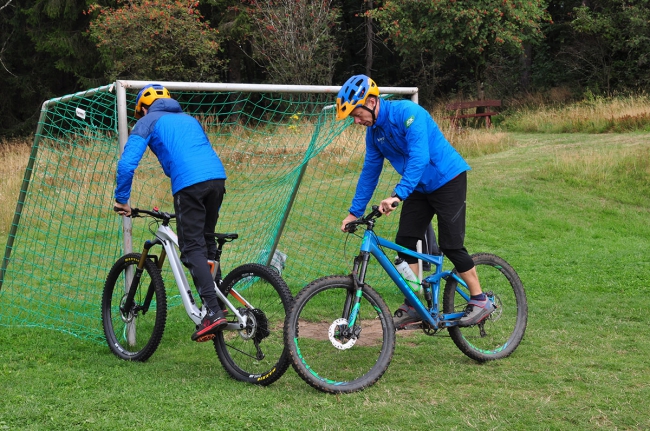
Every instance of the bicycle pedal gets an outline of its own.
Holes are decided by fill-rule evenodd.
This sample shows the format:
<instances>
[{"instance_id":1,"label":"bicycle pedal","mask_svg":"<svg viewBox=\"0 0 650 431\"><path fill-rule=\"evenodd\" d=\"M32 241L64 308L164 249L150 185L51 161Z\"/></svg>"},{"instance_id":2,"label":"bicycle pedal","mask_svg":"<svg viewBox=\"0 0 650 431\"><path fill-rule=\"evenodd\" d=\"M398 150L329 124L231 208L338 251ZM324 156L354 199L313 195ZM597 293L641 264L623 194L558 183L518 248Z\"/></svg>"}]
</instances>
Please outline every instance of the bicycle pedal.
<instances>
[{"instance_id":1,"label":"bicycle pedal","mask_svg":"<svg viewBox=\"0 0 650 431\"><path fill-rule=\"evenodd\" d=\"M417 322L417 323L410 324L398 329L399 331L408 330L417 330L422 329L422 324L421 322Z\"/></svg>"}]
</instances>

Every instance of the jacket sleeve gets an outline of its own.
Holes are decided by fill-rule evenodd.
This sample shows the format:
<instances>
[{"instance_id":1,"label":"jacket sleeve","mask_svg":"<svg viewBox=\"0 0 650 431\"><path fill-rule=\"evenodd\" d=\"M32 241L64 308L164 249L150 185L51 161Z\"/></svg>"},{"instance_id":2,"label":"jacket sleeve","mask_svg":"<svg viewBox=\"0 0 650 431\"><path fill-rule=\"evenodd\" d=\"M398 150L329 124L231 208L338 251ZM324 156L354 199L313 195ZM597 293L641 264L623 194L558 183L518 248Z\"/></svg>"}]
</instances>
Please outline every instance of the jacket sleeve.
<instances>
[{"instance_id":1,"label":"jacket sleeve","mask_svg":"<svg viewBox=\"0 0 650 431\"><path fill-rule=\"evenodd\" d=\"M121 203L127 203L130 197L133 178L135 171L147 148L147 142L141 135L131 134L128 139L121 157L117 164L115 198L116 202Z\"/></svg>"},{"instance_id":2,"label":"jacket sleeve","mask_svg":"<svg viewBox=\"0 0 650 431\"><path fill-rule=\"evenodd\" d=\"M395 193L402 199L406 199L414 190L420 182L425 171L428 167L430 162L429 143L427 128L427 122L422 112L415 112L410 109L405 116L412 115L402 123L405 128L406 150L406 161L401 179L395 188Z\"/></svg>"},{"instance_id":3,"label":"jacket sleeve","mask_svg":"<svg viewBox=\"0 0 650 431\"><path fill-rule=\"evenodd\" d=\"M363 215L376 187L383 167L384 157L379 151L372 139L372 134L369 130L366 136L366 153L363 167L357 185L355 195L352 201L352 204L349 210L350 214L359 217Z\"/></svg>"}]
</instances>

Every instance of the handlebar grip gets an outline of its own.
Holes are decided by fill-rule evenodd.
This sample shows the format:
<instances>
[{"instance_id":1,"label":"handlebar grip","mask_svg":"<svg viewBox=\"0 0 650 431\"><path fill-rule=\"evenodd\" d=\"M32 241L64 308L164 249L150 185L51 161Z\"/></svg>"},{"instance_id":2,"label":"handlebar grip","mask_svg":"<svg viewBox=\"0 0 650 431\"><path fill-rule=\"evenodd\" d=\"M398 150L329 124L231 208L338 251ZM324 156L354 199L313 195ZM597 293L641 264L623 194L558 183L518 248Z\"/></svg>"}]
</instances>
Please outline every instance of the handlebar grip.
<instances>
[{"instance_id":1,"label":"handlebar grip","mask_svg":"<svg viewBox=\"0 0 650 431\"><path fill-rule=\"evenodd\" d=\"M131 214L127 216L130 217L137 217L140 210L137 208L131 208ZM114 212L118 212L123 211L123 209L119 207L115 206L113 208Z\"/></svg>"}]
</instances>

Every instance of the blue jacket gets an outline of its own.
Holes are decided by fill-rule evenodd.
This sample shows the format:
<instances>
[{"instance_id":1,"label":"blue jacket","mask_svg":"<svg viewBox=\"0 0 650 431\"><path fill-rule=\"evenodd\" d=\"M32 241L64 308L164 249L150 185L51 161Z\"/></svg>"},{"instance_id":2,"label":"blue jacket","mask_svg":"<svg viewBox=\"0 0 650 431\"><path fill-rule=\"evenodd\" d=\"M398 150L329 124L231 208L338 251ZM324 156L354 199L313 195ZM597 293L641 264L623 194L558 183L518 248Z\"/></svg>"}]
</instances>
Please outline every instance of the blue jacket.
<instances>
[{"instance_id":1,"label":"blue jacket","mask_svg":"<svg viewBox=\"0 0 650 431\"><path fill-rule=\"evenodd\" d=\"M117 167L115 199L119 203L125 203L129 200L134 173L148 146L156 156L164 172L171 179L172 195L189 186L212 179L226 179L225 169L220 159L214 150L200 123L192 117L184 113L176 100L168 98L154 100L147 114L138 121L131 132Z\"/></svg>"},{"instance_id":2,"label":"blue jacket","mask_svg":"<svg viewBox=\"0 0 650 431\"><path fill-rule=\"evenodd\" d=\"M429 113L416 103L407 100L391 101L380 99L379 112L376 122L366 131L366 153L363 167L349 212L356 217L362 216L375 189L383 167L384 159L388 160L396 171L402 176L394 191L403 201L414 191L428 194L441 187L461 173L472 169L446 139Z\"/></svg>"}]
</instances>

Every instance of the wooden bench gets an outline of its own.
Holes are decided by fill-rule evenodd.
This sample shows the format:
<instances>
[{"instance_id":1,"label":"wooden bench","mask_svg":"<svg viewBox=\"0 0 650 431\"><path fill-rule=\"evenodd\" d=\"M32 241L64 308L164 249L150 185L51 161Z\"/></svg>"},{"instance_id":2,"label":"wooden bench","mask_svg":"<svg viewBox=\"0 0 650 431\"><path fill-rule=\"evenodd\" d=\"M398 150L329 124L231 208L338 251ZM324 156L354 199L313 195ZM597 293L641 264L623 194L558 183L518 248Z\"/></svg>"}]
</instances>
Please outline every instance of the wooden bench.
<instances>
[{"instance_id":1,"label":"wooden bench","mask_svg":"<svg viewBox=\"0 0 650 431\"><path fill-rule=\"evenodd\" d=\"M491 128L491 116L498 115L498 112L492 112L489 108L497 107L501 107L501 100L478 100L476 101L457 102L446 104L446 110L455 111L455 115L443 118L451 120L452 127L457 127L458 119L484 117L485 119L486 128ZM462 112L467 109L476 109L475 113L464 113ZM487 108L484 112L477 112L480 108Z\"/></svg>"}]
</instances>

